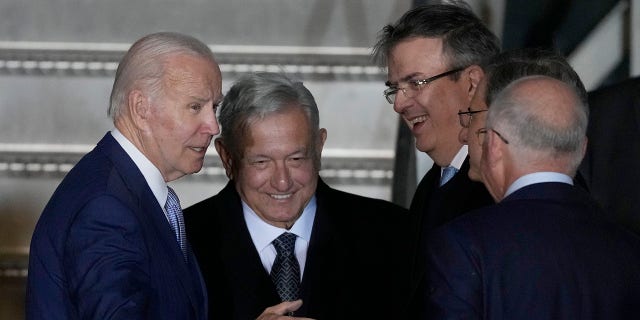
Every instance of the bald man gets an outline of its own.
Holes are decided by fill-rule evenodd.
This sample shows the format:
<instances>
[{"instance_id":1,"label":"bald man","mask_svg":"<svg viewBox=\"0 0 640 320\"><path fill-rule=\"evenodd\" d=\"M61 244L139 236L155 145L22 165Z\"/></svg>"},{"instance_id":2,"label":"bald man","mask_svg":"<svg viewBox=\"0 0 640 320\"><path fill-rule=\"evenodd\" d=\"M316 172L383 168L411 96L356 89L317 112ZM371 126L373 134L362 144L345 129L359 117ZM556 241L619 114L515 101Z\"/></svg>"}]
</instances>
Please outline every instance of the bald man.
<instances>
[{"instance_id":1,"label":"bald man","mask_svg":"<svg viewBox=\"0 0 640 320\"><path fill-rule=\"evenodd\" d=\"M514 81L498 94L487 113L486 126L476 131L482 145L481 173L483 181L497 204L473 212L437 230L429 241L428 254L428 281L430 292L425 304L430 319L620 319L640 314L640 238L600 219L603 214L595 202L580 189L572 185L572 178L585 152L588 108L575 87L547 76L530 76Z\"/></svg>"}]
</instances>

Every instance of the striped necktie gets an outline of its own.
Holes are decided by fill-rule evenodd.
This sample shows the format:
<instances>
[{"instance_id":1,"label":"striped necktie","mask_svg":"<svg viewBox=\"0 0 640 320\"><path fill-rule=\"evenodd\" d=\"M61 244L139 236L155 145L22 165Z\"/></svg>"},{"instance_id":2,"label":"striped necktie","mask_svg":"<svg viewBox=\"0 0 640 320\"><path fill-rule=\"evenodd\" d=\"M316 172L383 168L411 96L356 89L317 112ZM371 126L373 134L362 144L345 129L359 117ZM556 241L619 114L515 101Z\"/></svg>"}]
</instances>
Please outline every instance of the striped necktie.
<instances>
[{"instance_id":1,"label":"striped necktie","mask_svg":"<svg viewBox=\"0 0 640 320\"><path fill-rule=\"evenodd\" d=\"M169 221L174 232L178 243L182 252L185 261L187 261L186 240L185 228L184 223L183 214L181 209L179 200L175 192L171 187L167 187L168 189L168 194L166 203L165 207Z\"/></svg>"}]
</instances>

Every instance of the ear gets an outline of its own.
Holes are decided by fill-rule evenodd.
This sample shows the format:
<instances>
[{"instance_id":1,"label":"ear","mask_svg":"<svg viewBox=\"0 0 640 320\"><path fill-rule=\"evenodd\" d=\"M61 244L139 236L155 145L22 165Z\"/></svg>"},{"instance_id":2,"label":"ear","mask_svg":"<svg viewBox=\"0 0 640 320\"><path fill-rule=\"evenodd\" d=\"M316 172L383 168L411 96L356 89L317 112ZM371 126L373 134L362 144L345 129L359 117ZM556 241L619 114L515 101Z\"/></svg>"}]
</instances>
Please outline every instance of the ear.
<instances>
[{"instance_id":1,"label":"ear","mask_svg":"<svg viewBox=\"0 0 640 320\"><path fill-rule=\"evenodd\" d=\"M151 108L149 100L143 92L139 90L132 90L127 97L127 109L131 116L132 121L137 128L142 131L146 130L148 125L148 120L150 117Z\"/></svg>"},{"instance_id":2,"label":"ear","mask_svg":"<svg viewBox=\"0 0 640 320\"><path fill-rule=\"evenodd\" d=\"M583 159L586 154L586 153L588 146L588 137L585 136L584 141L582 146L581 155L582 156L581 159Z\"/></svg>"},{"instance_id":3,"label":"ear","mask_svg":"<svg viewBox=\"0 0 640 320\"><path fill-rule=\"evenodd\" d=\"M505 153L504 148L507 146L503 142L492 130L488 130L486 134L485 140L483 146L483 161L486 161L486 167L494 169L499 165L501 165L504 159Z\"/></svg>"},{"instance_id":4,"label":"ear","mask_svg":"<svg viewBox=\"0 0 640 320\"><path fill-rule=\"evenodd\" d=\"M482 150L481 173L483 183L495 201L497 202L501 201L506 190L505 181L506 164L505 157L508 157L506 146L494 132L487 132Z\"/></svg>"},{"instance_id":5,"label":"ear","mask_svg":"<svg viewBox=\"0 0 640 320\"><path fill-rule=\"evenodd\" d=\"M233 179L233 175L232 158L229 152L225 146L224 147L224 143L221 138L216 138L214 141L215 148L221 159L226 175L229 179Z\"/></svg>"},{"instance_id":6,"label":"ear","mask_svg":"<svg viewBox=\"0 0 640 320\"><path fill-rule=\"evenodd\" d=\"M318 137L319 141L318 141L317 145L318 151L317 149L318 154L321 154L325 142L327 137L327 131L325 128L321 128L319 131L319 135Z\"/></svg>"},{"instance_id":7,"label":"ear","mask_svg":"<svg viewBox=\"0 0 640 320\"><path fill-rule=\"evenodd\" d=\"M484 71L480 66L476 65L472 65L465 69L465 73L468 79L468 84L467 91L469 102L472 99L477 89L480 82L484 76Z\"/></svg>"}]
</instances>

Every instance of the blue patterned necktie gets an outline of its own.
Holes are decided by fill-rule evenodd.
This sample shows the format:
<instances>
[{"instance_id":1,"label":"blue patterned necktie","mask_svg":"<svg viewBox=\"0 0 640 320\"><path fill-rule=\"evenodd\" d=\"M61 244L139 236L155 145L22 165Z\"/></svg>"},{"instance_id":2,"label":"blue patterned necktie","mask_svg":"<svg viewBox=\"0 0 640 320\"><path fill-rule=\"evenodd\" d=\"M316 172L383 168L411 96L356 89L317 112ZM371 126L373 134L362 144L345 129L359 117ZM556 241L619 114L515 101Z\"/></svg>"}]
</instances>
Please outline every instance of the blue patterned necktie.
<instances>
[{"instance_id":1,"label":"blue patterned necktie","mask_svg":"<svg viewBox=\"0 0 640 320\"><path fill-rule=\"evenodd\" d=\"M276 250L277 254L274 263L272 267L270 276L275 285L279 295L282 301L293 301L299 299L300 269L299 264L294 252L297 235L286 232L282 234L272 242Z\"/></svg>"},{"instance_id":2,"label":"blue patterned necktie","mask_svg":"<svg viewBox=\"0 0 640 320\"><path fill-rule=\"evenodd\" d=\"M186 238L183 215L180 205L179 199L174 191L171 187L167 187L168 189L168 193L167 200L165 206L166 211L173 231L174 231L178 243L182 252L185 261L187 261L186 248Z\"/></svg>"},{"instance_id":3,"label":"blue patterned necktie","mask_svg":"<svg viewBox=\"0 0 640 320\"><path fill-rule=\"evenodd\" d=\"M454 167L450 166L444 167L440 181L440 186L441 186L447 183L458 171L459 170Z\"/></svg>"}]
</instances>

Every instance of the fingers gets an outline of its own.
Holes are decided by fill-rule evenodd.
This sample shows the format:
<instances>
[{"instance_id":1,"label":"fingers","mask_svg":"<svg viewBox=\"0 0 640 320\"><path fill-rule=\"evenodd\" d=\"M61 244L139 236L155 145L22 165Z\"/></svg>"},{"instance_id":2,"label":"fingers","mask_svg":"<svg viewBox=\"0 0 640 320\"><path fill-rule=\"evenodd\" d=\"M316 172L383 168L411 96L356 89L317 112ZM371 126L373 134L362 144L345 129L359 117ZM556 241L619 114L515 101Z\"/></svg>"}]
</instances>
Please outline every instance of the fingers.
<instances>
[{"instance_id":1,"label":"fingers","mask_svg":"<svg viewBox=\"0 0 640 320\"><path fill-rule=\"evenodd\" d=\"M290 301L286 301L274 306L265 309L265 312L276 313L274 314L281 315L285 315L290 312L296 311L302 304L302 300L298 299L300 300Z\"/></svg>"},{"instance_id":2,"label":"fingers","mask_svg":"<svg viewBox=\"0 0 640 320\"><path fill-rule=\"evenodd\" d=\"M298 310L302 304L302 300L297 300L293 301L286 301L281 303L277 305L266 308L262 314L256 320L260 320L283 319L279 316L284 316L289 314L291 312ZM303 319L301 318L293 318L289 317L288 319Z\"/></svg>"}]
</instances>

